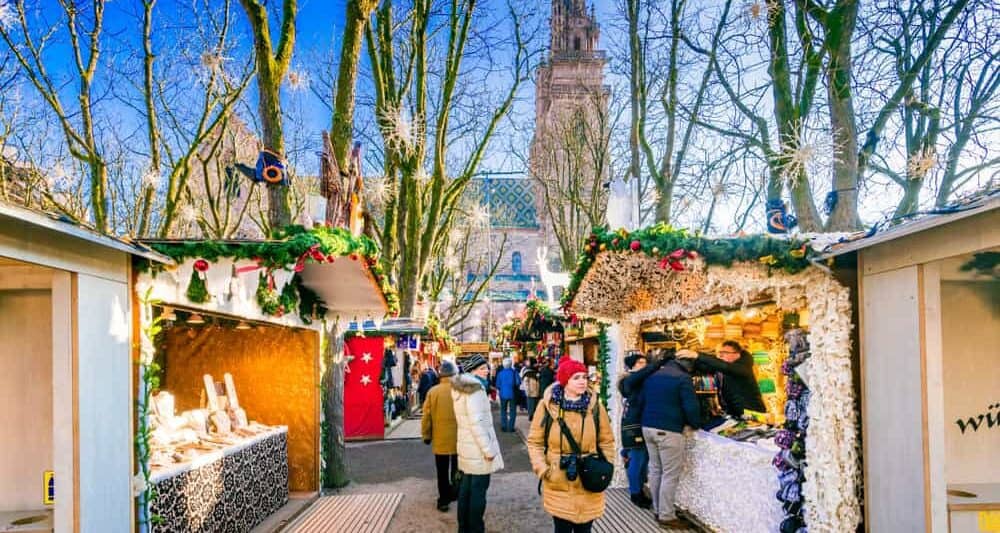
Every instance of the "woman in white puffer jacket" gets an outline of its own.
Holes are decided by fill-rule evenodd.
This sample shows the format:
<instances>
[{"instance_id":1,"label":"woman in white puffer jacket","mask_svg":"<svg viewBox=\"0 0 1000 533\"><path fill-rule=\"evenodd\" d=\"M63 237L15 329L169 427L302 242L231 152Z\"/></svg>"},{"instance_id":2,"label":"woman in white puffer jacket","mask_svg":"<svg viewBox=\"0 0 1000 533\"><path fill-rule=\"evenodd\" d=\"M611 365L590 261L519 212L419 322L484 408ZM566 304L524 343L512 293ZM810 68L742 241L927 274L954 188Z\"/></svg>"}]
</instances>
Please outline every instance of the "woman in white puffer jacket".
<instances>
[{"instance_id":1,"label":"woman in white puffer jacket","mask_svg":"<svg viewBox=\"0 0 1000 533\"><path fill-rule=\"evenodd\" d=\"M483 518L486 506L486 494L490 481L490 474L504 468L498 441L493 424L490 403L486 394L488 369L485 359L478 355L474 355L462 363L466 373L456 376L452 381L452 396L457 427L457 449L459 470L463 473L459 489L458 514L459 532L479 533L485 531Z\"/></svg>"}]
</instances>

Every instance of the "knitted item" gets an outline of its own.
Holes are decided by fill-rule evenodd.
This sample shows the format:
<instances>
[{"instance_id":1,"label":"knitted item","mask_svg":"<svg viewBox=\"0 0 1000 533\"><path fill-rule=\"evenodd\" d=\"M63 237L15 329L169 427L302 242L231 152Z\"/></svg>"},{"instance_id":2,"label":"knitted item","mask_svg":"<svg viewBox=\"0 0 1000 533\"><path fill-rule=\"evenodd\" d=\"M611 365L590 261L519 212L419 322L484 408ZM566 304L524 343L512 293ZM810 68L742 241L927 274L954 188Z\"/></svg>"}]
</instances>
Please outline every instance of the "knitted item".
<instances>
[{"instance_id":1,"label":"knitted item","mask_svg":"<svg viewBox=\"0 0 1000 533\"><path fill-rule=\"evenodd\" d=\"M556 377L557 381L565 387L572 376L577 373L586 373L587 369L584 364L568 357L564 357L560 360Z\"/></svg>"},{"instance_id":2,"label":"knitted item","mask_svg":"<svg viewBox=\"0 0 1000 533\"><path fill-rule=\"evenodd\" d=\"M591 398L590 391L585 391L581 397L575 400L569 400L565 398L565 391L561 384L557 383L552 386L551 401L559 405L563 410L580 412L582 413L587 411Z\"/></svg>"}]
</instances>

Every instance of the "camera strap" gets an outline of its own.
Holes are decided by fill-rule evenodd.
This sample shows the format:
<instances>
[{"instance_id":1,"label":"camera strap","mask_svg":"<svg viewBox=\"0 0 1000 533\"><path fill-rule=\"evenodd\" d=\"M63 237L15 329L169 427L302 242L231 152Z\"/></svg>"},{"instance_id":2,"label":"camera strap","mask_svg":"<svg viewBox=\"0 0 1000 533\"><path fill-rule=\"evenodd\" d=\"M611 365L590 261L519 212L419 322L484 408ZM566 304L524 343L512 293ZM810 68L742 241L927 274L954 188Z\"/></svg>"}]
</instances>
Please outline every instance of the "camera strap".
<instances>
[{"instance_id":1,"label":"camera strap","mask_svg":"<svg viewBox=\"0 0 1000 533\"><path fill-rule=\"evenodd\" d=\"M581 448L573 436L570 429L568 428L562 415L562 411L560 409L560 416L558 419L562 434L568 442L573 453L579 456L582 455ZM581 437L583 436L583 432L586 416L583 416L581 422Z\"/></svg>"}]
</instances>

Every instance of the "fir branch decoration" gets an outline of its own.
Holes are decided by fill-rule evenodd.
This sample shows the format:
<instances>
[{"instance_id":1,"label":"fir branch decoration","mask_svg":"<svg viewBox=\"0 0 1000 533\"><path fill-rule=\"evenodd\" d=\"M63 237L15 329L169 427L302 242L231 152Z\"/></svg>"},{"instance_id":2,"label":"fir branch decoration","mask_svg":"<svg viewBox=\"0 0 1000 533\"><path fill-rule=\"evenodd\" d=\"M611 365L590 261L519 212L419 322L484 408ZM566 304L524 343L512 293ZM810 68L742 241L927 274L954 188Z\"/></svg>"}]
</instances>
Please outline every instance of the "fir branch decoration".
<instances>
[{"instance_id":1,"label":"fir branch decoration","mask_svg":"<svg viewBox=\"0 0 1000 533\"><path fill-rule=\"evenodd\" d=\"M610 375L609 377L608 373L610 358L610 343L607 332L607 325L603 323L599 323L598 342L598 367L601 374L599 397L606 410L608 408Z\"/></svg>"},{"instance_id":2,"label":"fir branch decoration","mask_svg":"<svg viewBox=\"0 0 1000 533\"><path fill-rule=\"evenodd\" d=\"M194 303L205 303L209 301L210 297L206 287L205 282L197 270L193 270L191 276L186 293L187 298Z\"/></svg>"},{"instance_id":3,"label":"fir branch decoration","mask_svg":"<svg viewBox=\"0 0 1000 533\"><path fill-rule=\"evenodd\" d=\"M344 228L319 227L307 230L301 226L289 226L275 235L275 239L264 241L198 241L176 242L150 242L149 247L179 263L192 258L199 258L209 262L216 262L219 258L248 259L258 260L261 266L267 269L290 268L309 262L331 262L341 257L354 257L363 260L374 281L384 295L390 315L398 315L400 307L399 296L380 261L378 245L365 235L356 237ZM138 258L134 263L137 270L141 272L162 268L148 260ZM320 306L309 309L310 316L315 308L317 312L326 311ZM209 296L205 294L205 300L191 300L197 303L204 303Z\"/></svg>"},{"instance_id":4,"label":"fir branch decoration","mask_svg":"<svg viewBox=\"0 0 1000 533\"><path fill-rule=\"evenodd\" d=\"M562 298L563 309L570 308L584 278L600 254L606 252L624 252L645 255L659 262L661 268L669 267L674 270L683 270L684 261L698 257L708 265L730 266L735 263L749 261L765 263L772 269L793 273L801 271L809 265L807 242L799 240L791 240L762 235L729 238L711 239L660 223L650 227L632 232L621 229L613 232L606 227L595 227L578 259L569 284Z\"/></svg>"}]
</instances>

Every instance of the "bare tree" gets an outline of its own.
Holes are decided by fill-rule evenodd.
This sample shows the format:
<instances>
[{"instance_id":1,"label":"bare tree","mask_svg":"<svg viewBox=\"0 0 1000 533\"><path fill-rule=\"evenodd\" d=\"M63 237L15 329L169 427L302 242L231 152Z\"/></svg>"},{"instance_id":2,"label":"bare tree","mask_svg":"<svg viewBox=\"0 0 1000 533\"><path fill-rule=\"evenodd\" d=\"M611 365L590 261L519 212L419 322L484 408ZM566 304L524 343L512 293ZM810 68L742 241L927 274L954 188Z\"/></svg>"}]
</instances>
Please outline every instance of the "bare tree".
<instances>
[{"instance_id":1,"label":"bare tree","mask_svg":"<svg viewBox=\"0 0 1000 533\"><path fill-rule=\"evenodd\" d=\"M109 230L108 203L108 171L103 149L98 140L94 111L94 98L93 89L99 63L105 4L104 0L93 0L87 10L68 0L59 0L61 11L58 21L41 31L34 30L29 23L29 17L23 2L19 1L13 4L16 22L10 25L0 24L0 36L21 67L27 79L59 123L69 155L86 167L89 177L89 213L98 229L105 232ZM64 103L61 83L50 75L44 57L47 46L55 36L63 31L68 34L70 54L74 65L75 104L71 107Z\"/></svg>"},{"instance_id":2,"label":"bare tree","mask_svg":"<svg viewBox=\"0 0 1000 533\"><path fill-rule=\"evenodd\" d=\"M472 21L488 16L475 0L455 0L435 14L432 0L416 0L403 18L397 19L392 9L399 6L389 0L383 1L365 32L374 90L378 127L385 158L381 163L392 194L385 207L385 217L373 232L382 244L383 260L398 282L403 315L411 313L421 291L427 289L427 274L434 259L446 249L449 231L455 223L459 201L477 169L500 122L508 114L520 87L530 73L529 57L520 14L510 5L505 19L497 20L490 30L480 30ZM497 99L495 86L480 96L469 96L474 87L467 81L503 70L511 73L512 80ZM504 69L489 54L489 49L502 43L513 47L510 66ZM502 24L508 36L505 41L494 41ZM453 161L457 147L465 148L467 156ZM479 57L468 48L470 44L479 48ZM432 55L443 50L443 58ZM442 20L440 28L432 25Z\"/></svg>"},{"instance_id":3,"label":"bare tree","mask_svg":"<svg viewBox=\"0 0 1000 533\"><path fill-rule=\"evenodd\" d=\"M576 104L560 109L546 124L536 125L536 136L532 144L530 162L532 176L538 186L544 219L548 220L560 249L559 258L563 269L571 269L579 256L585 237L593 227L603 224L608 195L606 185L611 173L611 139L624 107L617 105L609 111L608 95L602 91L587 91Z\"/></svg>"}]
</instances>

